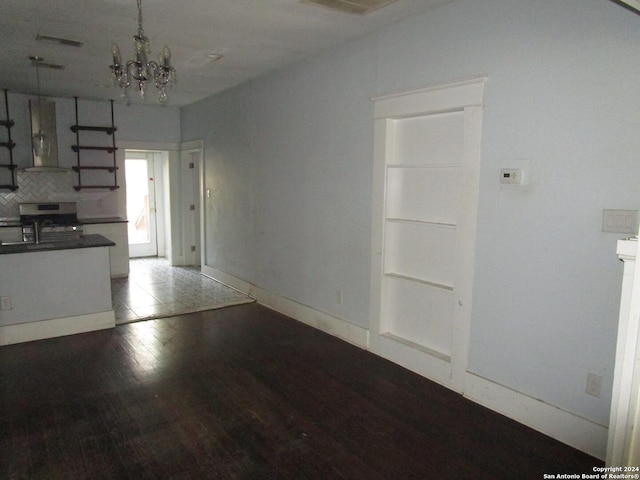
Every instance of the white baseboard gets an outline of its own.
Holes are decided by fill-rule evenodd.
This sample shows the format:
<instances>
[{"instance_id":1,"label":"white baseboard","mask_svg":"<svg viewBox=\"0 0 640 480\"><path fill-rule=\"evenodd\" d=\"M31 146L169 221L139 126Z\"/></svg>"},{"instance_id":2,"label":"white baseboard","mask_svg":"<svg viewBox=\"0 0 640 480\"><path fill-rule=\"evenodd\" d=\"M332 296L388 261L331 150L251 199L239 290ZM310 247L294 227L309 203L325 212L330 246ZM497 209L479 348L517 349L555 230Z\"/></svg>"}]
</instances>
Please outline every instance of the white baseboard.
<instances>
[{"instance_id":1,"label":"white baseboard","mask_svg":"<svg viewBox=\"0 0 640 480\"><path fill-rule=\"evenodd\" d=\"M363 349L368 349L369 335L369 331L361 327L352 324L344 320L325 313L270 292L263 290L257 292L257 301L262 304L278 312L288 316L328 334L339 338Z\"/></svg>"},{"instance_id":2,"label":"white baseboard","mask_svg":"<svg viewBox=\"0 0 640 480\"><path fill-rule=\"evenodd\" d=\"M0 326L0 345L8 345L69 335L111 328L115 328L115 314L113 310L108 311L77 316L71 317L52 319L39 321L5 326Z\"/></svg>"},{"instance_id":3,"label":"white baseboard","mask_svg":"<svg viewBox=\"0 0 640 480\"><path fill-rule=\"evenodd\" d=\"M468 372L465 379L465 391L463 395L471 400L557 440L602 460L605 460L608 434L608 428L571 413Z\"/></svg>"},{"instance_id":4,"label":"white baseboard","mask_svg":"<svg viewBox=\"0 0 640 480\"><path fill-rule=\"evenodd\" d=\"M463 396L473 401L559 441L600 459L605 460L608 430L603 426L473 374L466 372ZM258 287L245 281L210 267L202 266L202 273L253 297L261 304L301 322L344 340L361 348L369 350L369 330L354 325L342 319L337 318Z\"/></svg>"},{"instance_id":5,"label":"white baseboard","mask_svg":"<svg viewBox=\"0 0 640 480\"><path fill-rule=\"evenodd\" d=\"M254 285L239 278L204 264L201 267L201 272L202 274L239 291L253 298L256 298L255 290L259 288Z\"/></svg>"},{"instance_id":6,"label":"white baseboard","mask_svg":"<svg viewBox=\"0 0 640 480\"><path fill-rule=\"evenodd\" d=\"M317 310L264 289L258 287L243 280L208 266L203 265L201 270L203 274L244 293L256 299L258 303L310 326L364 349L368 349L369 339L369 331L363 328L350 323L345 320Z\"/></svg>"}]
</instances>

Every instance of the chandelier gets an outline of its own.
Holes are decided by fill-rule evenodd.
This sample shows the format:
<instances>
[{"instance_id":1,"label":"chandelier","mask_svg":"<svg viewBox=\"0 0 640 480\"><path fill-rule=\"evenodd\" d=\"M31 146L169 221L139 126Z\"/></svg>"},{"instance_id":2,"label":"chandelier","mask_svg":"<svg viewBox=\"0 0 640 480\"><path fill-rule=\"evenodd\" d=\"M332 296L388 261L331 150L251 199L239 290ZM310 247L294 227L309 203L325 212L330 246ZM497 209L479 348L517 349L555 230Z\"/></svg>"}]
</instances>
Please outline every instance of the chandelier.
<instances>
[{"instance_id":1,"label":"chandelier","mask_svg":"<svg viewBox=\"0 0 640 480\"><path fill-rule=\"evenodd\" d=\"M151 53L149 39L145 35L142 23L142 13L141 0L137 0L138 14L138 27L137 34L133 36L135 50L133 59L123 64L121 58L119 47L116 43L112 44L111 52L114 61L111 66L113 84L120 87L122 91L121 97L125 104L129 104L128 90L133 85L138 91L144 99L147 82L152 81L158 90L158 102L166 103L168 99L167 88L176 82L176 70L170 64L171 53L166 44L159 55L158 62L148 60L147 55Z\"/></svg>"}]
</instances>

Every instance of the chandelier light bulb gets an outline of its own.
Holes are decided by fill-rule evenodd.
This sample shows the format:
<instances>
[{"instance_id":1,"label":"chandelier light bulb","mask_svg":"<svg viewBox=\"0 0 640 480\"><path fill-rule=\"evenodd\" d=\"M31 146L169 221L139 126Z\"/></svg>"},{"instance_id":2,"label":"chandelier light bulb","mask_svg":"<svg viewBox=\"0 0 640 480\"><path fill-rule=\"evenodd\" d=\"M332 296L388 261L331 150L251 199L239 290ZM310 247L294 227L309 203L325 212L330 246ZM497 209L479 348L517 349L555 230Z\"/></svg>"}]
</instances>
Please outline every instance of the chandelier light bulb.
<instances>
[{"instance_id":1,"label":"chandelier light bulb","mask_svg":"<svg viewBox=\"0 0 640 480\"><path fill-rule=\"evenodd\" d=\"M120 65L121 63L121 58L119 48L117 44L113 43L111 48L111 52L113 57L113 64L116 65Z\"/></svg>"}]
</instances>

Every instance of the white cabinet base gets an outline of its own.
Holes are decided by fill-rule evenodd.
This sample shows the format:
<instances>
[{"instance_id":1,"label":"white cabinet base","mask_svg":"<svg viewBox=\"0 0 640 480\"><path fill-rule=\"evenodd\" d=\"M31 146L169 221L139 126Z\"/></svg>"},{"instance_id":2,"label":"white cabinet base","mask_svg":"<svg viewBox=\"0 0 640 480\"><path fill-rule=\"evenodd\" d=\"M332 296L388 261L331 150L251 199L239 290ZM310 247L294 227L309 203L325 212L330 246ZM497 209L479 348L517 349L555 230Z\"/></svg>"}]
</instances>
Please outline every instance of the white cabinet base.
<instances>
[{"instance_id":1,"label":"white cabinet base","mask_svg":"<svg viewBox=\"0 0 640 480\"><path fill-rule=\"evenodd\" d=\"M115 328L115 315L113 310L103 312L95 313L65 318L60 318L28 323L4 326L0 326L0 346L45 339L112 328Z\"/></svg>"},{"instance_id":2,"label":"white cabinet base","mask_svg":"<svg viewBox=\"0 0 640 480\"><path fill-rule=\"evenodd\" d=\"M84 232L87 234L100 234L117 244L109 248L111 275L112 278L126 277L129 275L129 252L127 226L126 222L118 223L106 223L84 224Z\"/></svg>"}]
</instances>

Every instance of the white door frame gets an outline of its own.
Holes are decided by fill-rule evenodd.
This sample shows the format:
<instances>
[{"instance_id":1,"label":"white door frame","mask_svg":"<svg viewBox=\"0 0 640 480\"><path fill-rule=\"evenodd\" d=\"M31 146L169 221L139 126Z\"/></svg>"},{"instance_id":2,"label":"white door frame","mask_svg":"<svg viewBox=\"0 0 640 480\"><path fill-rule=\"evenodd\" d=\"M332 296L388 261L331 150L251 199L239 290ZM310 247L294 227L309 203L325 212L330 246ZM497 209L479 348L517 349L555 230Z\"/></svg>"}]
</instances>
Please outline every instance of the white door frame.
<instances>
[{"instance_id":1,"label":"white door frame","mask_svg":"<svg viewBox=\"0 0 640 480\"><path fill-rule=\"evenodd\" d=\"M132 258L150 256L164 256L164 220L164 204L163 199L164 181L163 183L164 169L162 163L157 157L157 151L137 150L127 149L125 152L125 169L127 159L132 159L147 160L148 174L154 180L148 179L149 193L149 220L150 240L148 244L129 244L129 257ZM128 219L129 223L135 219Z\"/></svg>"},{"instance_id":2,"label":"white door frame","mask_svg":"<svg viewBox=\"0 0 640 480\"><path fill-rule=\"evenodd\" d=\"M168 174L163 180L163 184L173 185L174 180L174 176L171 170L173 164L179 160L179 154L180 144L174 143L135 141L123 140L118 142L118 149L117 153L119 165L122 165L122 182L119 191L119 208L120 216L126 219L126 183L124 180L124 163L126 150L134 150L167 153L167 168L163 170L163 174ZM173 245L172 236L168 233L178 228L174 224L176 220L175 216L170 211L173 207L174 199L172 199L170 194L173 187L169 188L165 186L164 197L166 198L165 205L166 206L167 202L170 208L163 208L163 212L165 213L164 224L162 231L164 238L158 240L162 242L159 246L160 250L171 260Z\"/></svg>"},{"instance_id":3,"label":"white door frame","mask_svg":"<svg viewBox=\"0 0 640 480\"><path fill-rule=\"evenodd\" d=\"M375 105L375 130L372 227L370 348L373 352L456 391L463 392L468 358L475 251L483 95L486 78L482 77L374 99ZM386 292L383 287L383 260L385 229L384 215L385 209L386 168L387 160L392 151L393 136L392 127L394 120L410 117L457 111L464 113L464 140L460 197L462 201L458 226L458 246L456 252L456 261L451 356L446 358L387 335L381 321Z\"/></svg>"},{"instance_id":4,"label":"white door frame","mask_svg":"<svg viewBox=\"0 0 640 480\"><path fill-rule=\"evenodd\" d=\"M203 172L204 168L203 155L203 144L201 140L182 143L180 147L181 179L182 201L183 206L182 225L181 229L184 233L182 241L184 248L185 265L203 265L204 249L204 223L205 219L203 207Z\"/></svg>"}]
</instances>

